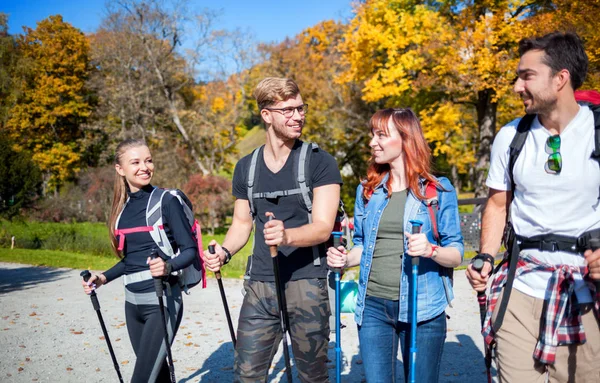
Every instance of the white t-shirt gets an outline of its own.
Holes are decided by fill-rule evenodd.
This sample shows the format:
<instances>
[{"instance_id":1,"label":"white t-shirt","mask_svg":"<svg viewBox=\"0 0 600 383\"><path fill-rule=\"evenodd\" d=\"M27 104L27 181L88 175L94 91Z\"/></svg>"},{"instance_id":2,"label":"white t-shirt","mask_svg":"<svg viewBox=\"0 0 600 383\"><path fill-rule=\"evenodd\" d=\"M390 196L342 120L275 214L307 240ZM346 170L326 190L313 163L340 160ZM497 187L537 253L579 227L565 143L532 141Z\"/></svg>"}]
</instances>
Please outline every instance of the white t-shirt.
<instances>
[{"instance_id":1,"label":"white t-shirt","mask_svg":"<svg viewBox=\"0 0 600 383\"><path fill-rule=\"evenodd\" d=\"M600 228L600 210L599 206L600 168L598 162L590 158L594 148L594 121L593 114L587 106L581 106L579 112L560 135L561 139L562 170L560 174L549 174L544 169L549 155L546 151L546 140L552 134L542 126L536 116L520 154L515 162L514 177L516 188L511 206L511 219L516 233L525 237L546 234L553 234L576 237L589 230ZM509 158L509 146L515 134L520 118L503 127L498 133L493 144L491 156L491 165L486 183L489 188L507 191L511 189L508 166ZM533 272L518 277L514 282L514 287L525 294L544 299L551 273L543 272ZM545 264L564 264L580 266L584 264L584 255L565 252L543 252L532 249L524 250ZM589 290L583 281L581 275L575 275L575 292L580 303L591 302L592 298Z\"/></svg>"}]
</instances>

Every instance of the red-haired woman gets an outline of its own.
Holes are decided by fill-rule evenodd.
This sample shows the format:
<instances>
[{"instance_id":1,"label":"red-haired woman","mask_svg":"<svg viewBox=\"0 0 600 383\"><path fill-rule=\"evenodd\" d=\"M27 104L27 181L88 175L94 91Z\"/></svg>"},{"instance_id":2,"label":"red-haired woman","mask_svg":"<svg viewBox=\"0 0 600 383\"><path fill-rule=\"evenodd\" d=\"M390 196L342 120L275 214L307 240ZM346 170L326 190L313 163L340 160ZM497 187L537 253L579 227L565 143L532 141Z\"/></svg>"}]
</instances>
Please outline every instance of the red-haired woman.
<instances>
[{"instance_id":1,"label":"red-haired woman","mask_svg":"<svg viewBox=\"0 0 600 383\"><path fill-rule=\"evenodd\" d=\"M463 254L463 239L461 235L456 192L447 179L433 177L430 168L431 153L418 120L411 108L380 110L373 115L370 121L372 155L366 178L357 188L354 219L355 231L353 239L354 247L347 253L341 248L328 250L328 264L332 267L349 267L360 265L359 291L355 315L358 328L360 347L367 382L395 382L397 353L400 346L403 355L405 379L408 374L408 362L410 331L409 308L409 288L412 257L421 257L418 276L417 333L417 382L437 382L446 329L445 308L453 298L452 286L448 275L450 270L460 264ZM428 184L436 185L438 200L437 219L439 242L434 239L429 211L425 201L425 191ZM421 234L411 234L410 219L423 222Z\"/></svg>"}]
</instances>

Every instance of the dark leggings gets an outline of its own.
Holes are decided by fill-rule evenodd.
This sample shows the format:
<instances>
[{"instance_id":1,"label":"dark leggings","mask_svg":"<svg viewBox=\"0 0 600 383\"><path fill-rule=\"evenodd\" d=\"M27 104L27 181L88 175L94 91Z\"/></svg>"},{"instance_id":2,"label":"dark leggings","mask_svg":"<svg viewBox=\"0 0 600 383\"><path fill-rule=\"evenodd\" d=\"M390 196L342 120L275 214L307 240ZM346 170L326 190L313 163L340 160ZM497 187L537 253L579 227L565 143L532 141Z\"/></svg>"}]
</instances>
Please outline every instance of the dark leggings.
<instances>
[{"instance_id":1,"label":"dark leggings","mask_svg":"<svg viewBox=\"0 0 600 383\"><path fill-rule=\"evenodd\" d=\"M135 294L128 292L125 305L126 323L131 343L136 356L136 362L131 382L135 383L170 382L169 370L166 358L166 348L164 342L164 331L158 303L158 299L154 293L146 294ZM183 315L183 306L180 291L173 291L173 295L164 298L168 333L170 344L172 344ZM149 302L153 294L154 304L140 304ZM133 300L138 304L132 303Z\"/></svg>"}]
</instances>

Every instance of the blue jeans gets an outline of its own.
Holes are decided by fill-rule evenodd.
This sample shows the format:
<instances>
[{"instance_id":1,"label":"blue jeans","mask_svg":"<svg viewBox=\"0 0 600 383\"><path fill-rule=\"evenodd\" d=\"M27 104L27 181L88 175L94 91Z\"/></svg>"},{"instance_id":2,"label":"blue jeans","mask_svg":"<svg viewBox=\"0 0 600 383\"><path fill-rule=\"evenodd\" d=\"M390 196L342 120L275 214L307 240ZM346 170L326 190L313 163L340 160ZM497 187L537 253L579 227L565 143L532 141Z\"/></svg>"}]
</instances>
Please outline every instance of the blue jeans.
<instances>
[{"instance_id":1,"label":"blue jeans","mask_svg":"<svg viewBox=\"0 0 600 383\"><path fill-rule=\"evenodd\" d=\"M358 327L360 349L367 383L392 383L397 381L396 370L396 363L399 345L401 346L405 380L408 381L410 340L410 323L398 322L399 302L376 297L366 296L362 325ZM446 333L446 317L444 313L430 320L418 323L417 328L417 346L416 379L417 383L433 383L438 382L441 359Z\"/></svg>"}]
</instances>

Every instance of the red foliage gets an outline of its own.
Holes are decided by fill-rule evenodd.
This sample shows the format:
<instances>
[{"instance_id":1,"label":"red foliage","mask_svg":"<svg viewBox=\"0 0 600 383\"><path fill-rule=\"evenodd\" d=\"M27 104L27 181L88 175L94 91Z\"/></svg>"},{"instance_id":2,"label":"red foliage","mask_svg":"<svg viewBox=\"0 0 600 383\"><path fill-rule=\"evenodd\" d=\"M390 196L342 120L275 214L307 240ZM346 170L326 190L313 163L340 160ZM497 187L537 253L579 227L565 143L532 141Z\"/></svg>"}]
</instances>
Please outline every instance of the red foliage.
<instances>
[{"instance_id":1,"label":"red foliage","mask_svg":"<svg viewBox=\"0 0 600 383\"><path fill-rule=\"evenodd\" d=\"M231 181L221 176L196 174L189 178L189 180L182 190L192 202L194 209L194 213L198 216L203 227L210 228L213 234L215 228L224 226L226 218L232 212L234 199L231 194Z\"/></svg>"}]
</instances>

